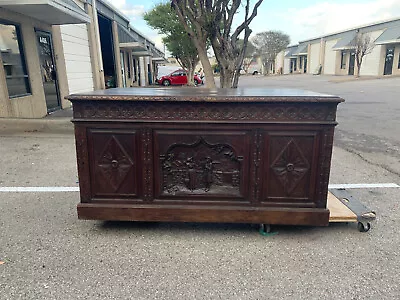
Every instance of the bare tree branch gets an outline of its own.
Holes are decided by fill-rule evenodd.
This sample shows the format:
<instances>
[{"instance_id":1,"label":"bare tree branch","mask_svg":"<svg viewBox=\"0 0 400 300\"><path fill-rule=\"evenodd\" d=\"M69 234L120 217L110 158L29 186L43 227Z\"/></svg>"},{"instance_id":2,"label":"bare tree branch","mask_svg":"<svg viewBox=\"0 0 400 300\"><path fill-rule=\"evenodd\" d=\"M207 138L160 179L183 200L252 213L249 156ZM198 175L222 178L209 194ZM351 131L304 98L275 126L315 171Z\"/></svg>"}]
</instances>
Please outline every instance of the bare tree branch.
<instances>
[{"instance_id":1,"label":"bare tree branch","mask_svg":"<svg viewBox=\"0 0 400 300\"><path fill-rule=\"evenodd\" d=\"M257 10L263 1L264 0L258 0L253 9L253 11L250 17L244 21L241 25L240 24L232 35L232 39L234 39L236 40L238 36L251 22L257 14ZM246 0L248 1L250 0Z\"/></svg>"},{"instance_id":2,"label":"bare tree branch","mask_svg":"<svg viewBox=\"0 0 400 300\"><path fill-rule=\"evenodd\" d=\"M358 32L353 40L350 45L354 50L356 63L357 65L357 71L355 75L357 77L361 76L360 75L361 66L363 61L364 56L371 53L375 46L375 45L371 38L370 34Z\"/></svg>"}]
</instances>

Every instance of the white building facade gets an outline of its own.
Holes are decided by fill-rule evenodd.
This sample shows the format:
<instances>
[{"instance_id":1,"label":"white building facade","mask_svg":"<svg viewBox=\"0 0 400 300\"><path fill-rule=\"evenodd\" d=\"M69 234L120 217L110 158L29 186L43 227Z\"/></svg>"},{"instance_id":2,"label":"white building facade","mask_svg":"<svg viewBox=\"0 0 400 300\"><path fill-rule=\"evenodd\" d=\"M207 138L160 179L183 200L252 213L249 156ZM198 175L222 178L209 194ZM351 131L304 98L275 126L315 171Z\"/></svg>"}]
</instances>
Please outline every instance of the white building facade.
<instances>
[{"instance_id":1,"label":"white building facade","mask_svg":"<svg viewBox=\"0 0 400 300\"><path fill-rule=\"evenodd\" d=\"M70 107L70 102L63 99L67 94L85 92L112 87L146 86L153 83L154 72L158 63L164 61L164 53L156 48L154 43L131 27L130 20L108 2L101 0L0 0L0 117L25 118L40 118L55 110Z\"/></svg>"},{"instance_id":2,"label":"white building facade","mask_svg":"<svg viewBox=\"0 0 400 300\"><path fill-rule=\"evenodd\" d=\"M353 75L357 73L353 42L357 35L361 34L369 36L374 46L371 52L366 55L363 59L359 76L381 76L400 75L400 18L386 21L363 26L332 34L308 40L302 41L297 45L290 46L283 52L285 57L283 69L285 74L302 73L315 74L338 75ZM281 58L278 56L277 61L281 62Z\"/></svg>"}]
</instances>

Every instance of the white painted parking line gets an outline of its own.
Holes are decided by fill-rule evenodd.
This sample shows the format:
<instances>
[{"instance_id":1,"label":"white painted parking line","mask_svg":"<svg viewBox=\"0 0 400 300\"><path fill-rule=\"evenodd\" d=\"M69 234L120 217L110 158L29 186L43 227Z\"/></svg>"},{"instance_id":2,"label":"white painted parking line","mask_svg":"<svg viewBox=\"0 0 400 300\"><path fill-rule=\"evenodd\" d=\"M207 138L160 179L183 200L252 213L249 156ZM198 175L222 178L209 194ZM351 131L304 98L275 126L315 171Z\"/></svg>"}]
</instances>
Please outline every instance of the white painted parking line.
<instances>
[{"instance_id":1,"label":"white painted parking line","mask_svg":"<svg viewBox=\"0 0 400 300\"><path fill-rule=\"evenodd\" d=\"M0 192L79 192L79 187L0 187Z\"/></svg>"},{"instance_id":2,"label":"white painted parking line","mask_svg":"<svg viewBox=\"0 0 400 300\"><path fill-rule=\"evenodd\" d=\"M334 189L360 189L367 188L365 189L372 188L399 188L400 186L394 183L382 183L366 184L363 183L359 184L331 184L330 183L329 188Z\"/></svg>"},{"instance_id":3,"label":"white painted parking line","mask_svg":"<svg viewBox=\"0 0 400 300\"><path fill-rule=\"evenodd\" d=\"M0 192L79 192L79 187L0 187ZM331 189L353 189L384 188L400 188L400 186L394 183L379 183L369 184L361 183L359 184L330 184L329 187Z\"/></svg>"}]
</instances>

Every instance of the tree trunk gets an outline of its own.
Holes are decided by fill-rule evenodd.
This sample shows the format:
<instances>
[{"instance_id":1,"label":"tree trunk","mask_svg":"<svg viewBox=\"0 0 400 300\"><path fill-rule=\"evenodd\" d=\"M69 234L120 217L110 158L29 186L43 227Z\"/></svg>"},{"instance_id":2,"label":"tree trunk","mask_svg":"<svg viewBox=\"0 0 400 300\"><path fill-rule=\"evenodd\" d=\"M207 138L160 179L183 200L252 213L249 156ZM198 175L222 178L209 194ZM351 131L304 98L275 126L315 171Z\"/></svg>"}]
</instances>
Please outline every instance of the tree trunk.
<instances>
[{"instance_id":1,"label":"tree trunk","mask_svg":"<svg viewBox=\"0 0 400 300\"><path fill-rule=\"evenodd\" d=\"M187 14L184 14L185 9L185 5L181 6L179 5L179 1L172 1L175 10L181 22L188 34L193 43L197 49L199 58L203 67L204 74L206 79L205 86L211 89L216 89L214 77L210 62L208 58L207 51L207 34L203 34L199 36L195 34L188 24L186 18ZM192 24L196 27L197 31L201 33L202 29L199 23L192 19L191 20Z\"/></svg>"},{"instance_id":2,"label":"tree trunk","mask_svg":"<svg viewBox=\"0 0 400 300\"><path fill-rule=\"evenodd\" d=\"M357 68L355 74L354 74L356 78L360 77L360 71L362 63L362 61L363 57L359 58L360 57L356 57L356 62Z\"/></svg>"},{"instance_id":3,"label":"tree trunk","mask_svg":"<svg viewBox=\"0 0 400 300\"><path fill-rule=\"evenodd\" d=\"M355 77L358 77L356 78L360 77L360 73L361 65L357 65L357 69L356 72Z\"/></svg>"},{"instance_id":4,"label":"tree trunk","mask_svg":"<svg viewBox=\"0 0 400 300\"><path fill-rule=\"evenodd\" d=\"M188 75L187 73L188 79L188 84L186 85L190 86L194 86L195 85L194 80L194 75L195 69L194 71L194 66L191 66L188 70Z\"/></svg>"},{"instance_id":5,"label":"tree trunk","mask_svg":"<svg viewBox=\"0 0 400 300\"><path fill-rule=\"evenodd\" d=\"M238 70L236 70L234 75L233 78L232 88L236 88L238 87L238 83L240 75L240 69Z\"/></svg>"},{"instance_id":6,"label":"tree trunk","mask_svg":"<svg viewBox=\"0 0 400 300\"><path fill-rule=\"evenodd\" d=\"M236 68L234 56L232 54L232 49L228 43L226 43L222 46L216 37L211 42L215 54L218 62L220 66L220 88L233 88L233 80Z\"/></svg>"},{"instance_id":7,"label":"tree trunk","mask_svg":"<svg viewBox=\"0 0 400 300\"><path fill-rule=\"evenodd\" d=\"M207 50L204 48L203 50L201 47L197 47L199 58L201 62L203 69L205 77L205 84L206 88L212 89L216 89L215 79L214 78L214 74L209 60L207 54Z\"/></svg>"},{"instance_id":8,"label":"tree trunk","mask_svg":"<svg viewBox=\"0 0 400 300\"><path fill-rule=\"evenodd\" d=\"M228 66L222 66L221 64L220 84L220 87L223 88L231 88L233 85L234 70L233 70Z\"/></svg>"},{"instance_id":9,"label":"tree trunk","mask_svg":"<svg viewBox=\"0 0 400 300\"><path fill-rule=\"evenodd\" d=\"M187 71L187 75L188 81L187 85L190 86L194 86L194 66L192 61L190 61L189 63L188 61L187 67L188 65Z\"/></svg>"}]
</instances>

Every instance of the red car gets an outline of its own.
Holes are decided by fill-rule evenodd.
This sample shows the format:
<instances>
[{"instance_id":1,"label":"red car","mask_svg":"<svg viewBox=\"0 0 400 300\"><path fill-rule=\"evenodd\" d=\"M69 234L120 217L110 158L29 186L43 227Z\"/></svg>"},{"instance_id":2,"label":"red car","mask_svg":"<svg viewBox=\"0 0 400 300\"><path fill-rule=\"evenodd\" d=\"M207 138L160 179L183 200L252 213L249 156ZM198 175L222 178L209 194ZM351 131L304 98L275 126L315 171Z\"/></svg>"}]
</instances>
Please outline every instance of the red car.
<instances>
[{"instance_id":1,"label":"red car","mask_svg":"<svg viewBox=\"0 0 400 300\"><path fill-rule=\"evenodd\" d=\"M157 79L158 84L161 85L167 86L174 85L186 85L188 82L187 75L187 71L182 69L180 69L173 72L168 75L162 76L161 78ZM202 79L197 75L194 75L194 85L198 85L203 83Z\"/></svg>"}]
</instances>

